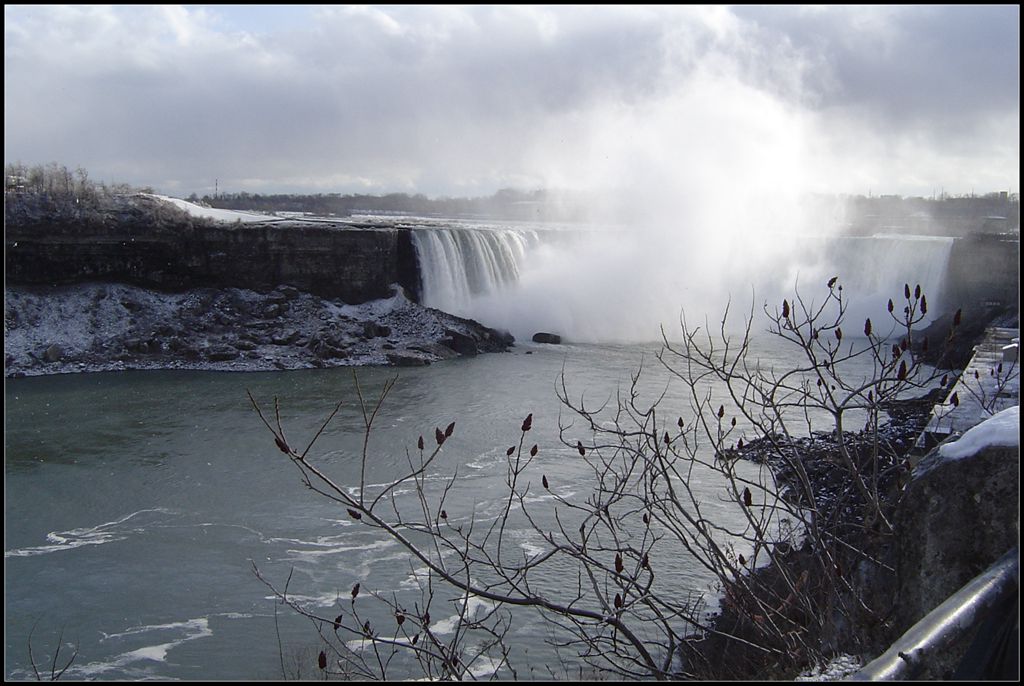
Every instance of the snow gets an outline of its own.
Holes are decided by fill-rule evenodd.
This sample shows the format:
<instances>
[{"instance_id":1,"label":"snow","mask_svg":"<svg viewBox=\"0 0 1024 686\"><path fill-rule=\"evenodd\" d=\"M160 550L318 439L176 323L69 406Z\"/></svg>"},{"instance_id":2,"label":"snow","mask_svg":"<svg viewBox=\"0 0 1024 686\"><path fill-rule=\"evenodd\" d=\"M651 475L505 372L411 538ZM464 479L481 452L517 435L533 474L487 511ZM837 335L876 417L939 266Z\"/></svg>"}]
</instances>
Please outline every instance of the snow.
<instances>
[{"instance_id":1,"label":"snow","mask_svg":"<svg viewBox=\"0 0 1024 686\"><path fill-rule=\"evenodd\" d=\"M440 344L450 330L473 336L471 323L412 302L396 284L391 297L355 305L296 291L263 293L238 288L198 288L179 293L163 293L125 284L85 283L52 287L8 287L5 291L5 376L33 376L46 374L133 369L196 369L230 371L267 371L331 366L394 365L390 357L431 362L456 356L456 352ZM324 356L316 350L317 341L329 341L345 354ZM386 335L367 336L366 325L372 322L389 330ZM238 354L225 359L211 354L229 350ZM56 359L46 360L52 345Z\"/></svg>"},{"instance_id":2,"label":"snow","mask_svg":"<svg viewBox=\"0 0 1024 686\"><path fill-rule=\"evenodd\" d=\"M967 431L957 441L942 445L939 449L940 456L945 459L954 460L972 456L989 446L1019 446L1019 405L1005 409Z\"/></svg>"},{"instance_id":3,"label":"snow","mask_svg":"<svg viewBox=\"0 0 1024 686\"><path fill-rule=\"evenodd\" d=\"M863 666L863 662L859 657L846 654L839 654L824 665L817 665L796 677L793 681L835 681L842 680L858 672Z\"/></svg>"},{"instance_id":4,"label":"snow","mask_svg":"<svg viewBox=\"0 0 1024 686\"><path fill-rule=\"evenodd\" d=\"M238 221L245 223L277 221L282 219L272 215L250 213L238 211L204 207L181 199L160 195L153 195L151 196L172 204L185 211L192 216L201 217L232 223Z\"/></svg>"},{"instance_id":5,"label":"snow","mask_svg":"<svg viewBox=\"0 0 1024 686\"><path fill-rule=\"evenodd\" d=\"M1019 404L1020 386L1020 371L1015 354L1008 360L1003 346L1015 339L1019 341L1019 328L990 327L986 332L984 340L975 347L973 357L951 390L945 401L934 406L931 418L918 440L918 446L923 447L930 439L965 433L988 418L993 414Z\"/></svg>"}]
</instances>

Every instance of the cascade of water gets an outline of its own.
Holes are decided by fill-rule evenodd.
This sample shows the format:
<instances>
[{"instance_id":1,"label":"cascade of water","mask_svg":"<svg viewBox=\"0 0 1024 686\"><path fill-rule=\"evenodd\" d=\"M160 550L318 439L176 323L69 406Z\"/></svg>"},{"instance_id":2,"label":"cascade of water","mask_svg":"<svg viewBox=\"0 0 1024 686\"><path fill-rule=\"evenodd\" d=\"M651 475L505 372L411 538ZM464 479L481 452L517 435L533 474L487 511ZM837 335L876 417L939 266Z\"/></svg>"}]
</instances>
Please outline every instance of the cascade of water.
<instances>
[{"instance_id":1,"label":"cascade of water","mask_svg":"<svg viewBox=\"0 0 1024 686\"><path fill-rule=\"evenodd\" d=\"M772 255L744 244L731 248L721 284L708 277L715 272L716 256L671 248L653 254L650 245L620 233L562 234L558 240L544 231L441 226L415 228L412 234L420 265L422 304L508 330L520 339L538 331L553 331L573 341L655 340L660 325L673 321L682 308L692 316L718 316L728 297L752 292L760 302L776 302L793 297L793 288L813 301L820 301L824 284L833 276L840 276L848 321L857 323L870 316L877 324L888 321L885 307L889 298L899 303L906 282L912 289L919 283L929 302L928 320L943 314L943 288L955 238L882 234L862 237L779 236Z\"/></svg>"},{"instance_id":2,"label":"cascade of water","mask_svg":"<svg viewBox=\"0 0 1024 686\"><path fill-rule=\"evenodd\" d=\"M412 235L421 270L423 304L454 314L471 316L473 298L499 292L517 282L527 254L540 241L537 232L532 230L424 228L413 230Z\"/></svg>"},{"instance_id":3,"label":"cascade of water","mask_svg":"<svg viewBox=\"0 0 1024 686\"><path fill-rule=\"evenodd\" d=\"M918 284L927 296L931 315L941 314L944 283L955 238L944 237L893 235L877 235L868 237L845 237L831 240L826 255L847 286L848 292L862 302L872 301L871 306L883 304L891 297L895 302L902 298L905 283L913 290Z\"/></svg>"}]
</instances>

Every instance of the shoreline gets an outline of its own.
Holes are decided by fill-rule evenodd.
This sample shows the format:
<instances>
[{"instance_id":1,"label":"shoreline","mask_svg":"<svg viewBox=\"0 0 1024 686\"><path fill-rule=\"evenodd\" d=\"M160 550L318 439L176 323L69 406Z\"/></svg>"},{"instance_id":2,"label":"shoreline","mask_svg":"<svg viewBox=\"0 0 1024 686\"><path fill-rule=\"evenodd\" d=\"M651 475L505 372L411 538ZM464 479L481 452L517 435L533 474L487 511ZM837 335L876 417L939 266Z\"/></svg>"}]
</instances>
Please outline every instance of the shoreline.
<instances>
[{"instance_id":1,"label":"shoreline","mask_svg":"<svg viewBox=\"0 0 1024 686\"><path fill-rule=\"evenodd\" d=\"M180 292L161 292L116 282L92 282L59 286L9 286L5 291L5 378L89 372L172 369L252 372L354 366L424 366L436 361L508 350L515 341L509 334L410 301L400 287L393 286L391 297L356 305L303 292L291 286L280 286L266 293L237 288L195 288Z\"/></svg>"},{"instance_id":2,"label":"shoreline","mask_svg":"<svg viewBox=\"0 0 1024 686\"><path fill-rule=\"evenodd\" d=\"M782 497L795 506L804 507L799 477L788 460L799 460L808 476L821 519L843 523L840 543L833 555L834 569L822 571L819 558L806 539L801 547L776 543L769 563L746 572L744 582L724 590L720 610L709 619L712 632L687 642L684 651L689 676L723 678L723 664L732 671L725 679L839 680L863 667L862 657L880 654L901 633L884 608L892 609L898 583L895 565L897 538L863 526L857 513L863 504L848 472L838 464L835 438L824 432L791 441L789 459L781 458L771 444L782 437L759 437L729 456L768 466L777 479ZM791 579L812 579L805 591L817 607L836 613L820 621L817 634L808 633L809 643L818 642L834 659L824 666L790 645L772 645L771 637L757 621L761 601L749 595L752 587L770 600L781 601L789 595ZM880 433L893 448L878 456L885 468L879 491L889 515L900 505L902 489L912 474L907 456L928 420L932 406L945 389L935 389L919 397L904 399L888 408L889 420L879 427ZM773 622L778 625L788 624L795 630L813 624L796 602L783 601ZM814 583L826 573L851 585L840 600L829 596L830 582ZM872 440L866 432L845 432L844 440L855 449L869 446ZM855 599L875 607L851 614L832 604ZM774 660L752 645L766 644L780 652ZM701 665L709 665L710 673L702 674ZM847 548L846 556L837 551Z\"/></svg>"}]
</instances>

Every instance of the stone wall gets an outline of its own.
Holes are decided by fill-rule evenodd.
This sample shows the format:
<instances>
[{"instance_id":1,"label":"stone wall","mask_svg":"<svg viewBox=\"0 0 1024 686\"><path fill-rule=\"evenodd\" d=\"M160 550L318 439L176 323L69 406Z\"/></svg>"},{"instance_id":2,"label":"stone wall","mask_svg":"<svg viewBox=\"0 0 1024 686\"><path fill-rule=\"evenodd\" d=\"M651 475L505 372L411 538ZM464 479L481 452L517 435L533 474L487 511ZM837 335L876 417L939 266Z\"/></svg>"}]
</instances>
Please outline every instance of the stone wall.
<instances>
[{"instance_id":1,"label":"stone wall","mask_svg":"<svg viewBox=\"0 0 1024 686\"><path fill-rule=\"evenodd\" d=\"M33 224L5 227L5 266L7 283L50 285L90 281L116 281L173 292L196 287L234 287L265 291L285 283L316 295L358 303L391 295L391 283L403 286L412 300L419 300L419 272L409 231L400 229L363 229L331 224L273 223L252 225L144 224L129 222L78 222L65 224Z\"/></svg>"}]
</instances>

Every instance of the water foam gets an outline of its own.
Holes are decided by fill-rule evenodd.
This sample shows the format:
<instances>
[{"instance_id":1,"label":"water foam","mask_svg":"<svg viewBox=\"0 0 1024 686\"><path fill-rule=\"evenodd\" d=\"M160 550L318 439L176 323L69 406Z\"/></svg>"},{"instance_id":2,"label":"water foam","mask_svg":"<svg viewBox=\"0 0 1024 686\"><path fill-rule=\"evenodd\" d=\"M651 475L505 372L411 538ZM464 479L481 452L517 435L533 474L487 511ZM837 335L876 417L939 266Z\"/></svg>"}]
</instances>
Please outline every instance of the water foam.
<instances>
[{"instance_id":1,"label":"water foam","mask_svg":"<svg viewBox=\"0 0 1024 686\"><path fill-rule=\"evenodd\" d=\"M123 540L132 535L144 533L147 529L148 524L137 524L128 528L121 525L139 516L149 513L174 514L171 510L157 508L137 511L118 519L91 527L85 527L62 531L49 532L45 539L52 545L44 545L5 551L5 557L24 557L66 551L89 545L99 545Z\"/></svg>"},{"instance_id":2,"label":"water foam","mask_svg":"<svg viewBox=\"0 0 1024 686\"><path fill-rule=\"evenodd\" d=\"M187 642L198 639L213 636L208 617L201 617L184 621L135 627L119 633L104 635L102 641L122 640L155 632L183 632L183 636L172 640L142 647L121 653L109 659L72 667L67 673L69 677L82 679L101 678L103 674L117 670L125 670L135 663L142 662L165 662L169 651ZM144 672L132 675L138 677L145 676Z\"/></svg>"}]
</instances>

